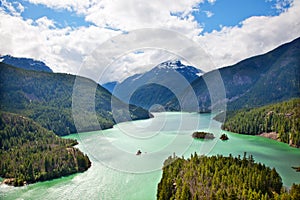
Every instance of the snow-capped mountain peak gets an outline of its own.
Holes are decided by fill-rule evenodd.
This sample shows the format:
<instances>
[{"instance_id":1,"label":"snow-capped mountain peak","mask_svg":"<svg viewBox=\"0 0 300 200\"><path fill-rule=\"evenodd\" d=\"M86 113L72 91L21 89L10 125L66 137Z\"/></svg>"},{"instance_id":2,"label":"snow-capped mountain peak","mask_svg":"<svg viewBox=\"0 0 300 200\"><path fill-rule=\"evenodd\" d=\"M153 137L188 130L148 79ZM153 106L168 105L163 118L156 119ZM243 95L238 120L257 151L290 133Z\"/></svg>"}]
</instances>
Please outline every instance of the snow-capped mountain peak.
<instances>
[{"instance_id":1,"label":"snow-capped mountain peak","mask_svg":"<svg viewBox=\"0 0 300 200\"><path fill-rule=\"evenodd\" d=\"M195 77L191 79L193 79L202 75L203 75L203 71L199 69L192 66L190 66L186 64L182 61L178 59L173 59L175 60L169 60L162 63L156 66L152 71L156 73L156 74L164 72L175 71L181 74L186 78L189 79L192 77Z\"/></svg>"},{"instance_id":2,"label":"snow-capped mountain peak","mask_svg":"<svg viewBox=\"0 0 300 200\"><path fill-rule=\"evenodd\" d=\"M162 63L157 66L157 68L162 69L174 69L174 70L186 67L186 66L182 64L180 60L176 59L172 60L169 60Z\"/></svg>"}]
</instances>

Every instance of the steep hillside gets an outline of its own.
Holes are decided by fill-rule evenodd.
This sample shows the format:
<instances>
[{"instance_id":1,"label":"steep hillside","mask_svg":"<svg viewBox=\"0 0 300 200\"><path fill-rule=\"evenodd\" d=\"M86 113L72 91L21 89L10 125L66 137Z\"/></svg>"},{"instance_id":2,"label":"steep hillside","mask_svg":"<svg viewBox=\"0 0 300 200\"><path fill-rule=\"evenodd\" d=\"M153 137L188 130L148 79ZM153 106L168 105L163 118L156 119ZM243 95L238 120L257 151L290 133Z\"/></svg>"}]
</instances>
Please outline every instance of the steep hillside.
<instances>
[{"instance_id":1,"label":"steep hillside","mask_svg":"<svg viewBox=\"0 0 300 200\"><path fill-rule=\"evenodd\" d=\"M232 66L219 69L219 71L224 83L226 94L227 110L236 110L242 108L246 108L255 107L286 100L291 98L300 96L300 81L299 77L300 71L300 38L299 38L291 42L283 45L265 54L253 57L242 61ZM199 101L199 108L202 109L207 110L211 107L210 94L207 88L205 80L215 71L207 73L195 80L192 84L195 93ZM181 110L175 98L166 104L169 110ZM183 98L190 96L187 93L192 91L188 90L180 96ZM188 97L184 101L189 102Z\"/></svg>"},{"instance_id":2,"label":"steep hillside","mask_svg":"<svg viewBox=\"0 0 300 200\"><path fill-rule=\"evenodd\" d=\"M109 91L111 93L113 93L113 91L115 87L118 83L117 81L112 81L114 82L110 82L100 85Z\"/></svg>"},{"instance_id":3,"label":"steep hillside","mask_svg":"<svg viewBox=\"0 0 300 200\"><path fill-rule=\"evenodd\" d=\"M99 129L99 125L103 129L112 127L116 123L115 118L118 122L139 119L149 118L149 112L138 107L129 105L130 114L124 115L128 109L128 105L122 102L113 96L105 89L91 80L80 77L77 79L74 75L39 72L20 69L1 63L0 64L0 109L7 112L19 113L32 119L53 132L58 135L64 135L80 131L89 131ZM87 101L77 106L82 109L80 123L80 130L76 130L72 114L72 99L74 83L75 79L81 82L81 88L75 91L81 91L81 99L88 98ZM90 122L92 119L94 110L96 112L98 123L91 124ZM112 113L111 105L112 101L114 104L114 113ZM88 96L88 91L92 91L92 97Z\"/></svg>"},{"instance_id":4,"label":"steep hillside","mask_svg":"<svg viewBox=\"0 0 300 200\"><path fill-rule=\"evenodd\" d=\"M300 99L292 99L292 100L284 102L261 107L248 110L240 110L235 112L231 114L226 118L225 122L222 127L224 129L232 132L244 134L256 135L264 133L270 133L268 134L264 134L265 136L277 134L274 139L287 143L293 146L300 147Z\"/></svg>"},{"instance_id":5,"label":"steep hillside","mask_svg":"<svg viewBox=\"0 0 300 200\"><path fill-rule=\"evenodd\" d=\"M52 179L87 170L91 165L89 158L73 146L77 144L76 140L58 138L54 133L43 128L32 120L19 115L0 112L0 176L7 179L3 182L16 186L21 186L25 184Z\"/></svg>"},{"instance_id":6,"label":"steep hillside","mask_svg":"<svg viewBox=\"0 0 300 200\"><path fill-rule=\"evenodd\" d=\"M7 55L5 56L0 57L1 62L20 68L28 70L41 71L48 72L52 72L52 70L43 62L28 58L19 58Z\"/></svg>"}]
</instances>

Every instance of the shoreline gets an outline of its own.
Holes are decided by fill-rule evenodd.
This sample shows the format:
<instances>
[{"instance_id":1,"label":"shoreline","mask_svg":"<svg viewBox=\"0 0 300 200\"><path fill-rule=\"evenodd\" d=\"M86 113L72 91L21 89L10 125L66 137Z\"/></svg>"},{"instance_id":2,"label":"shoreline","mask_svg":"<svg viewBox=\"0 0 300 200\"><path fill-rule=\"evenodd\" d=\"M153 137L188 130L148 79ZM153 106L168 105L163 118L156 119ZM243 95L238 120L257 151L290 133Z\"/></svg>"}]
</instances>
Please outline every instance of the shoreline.
<instances>
[{"instance_id":1,"label":"shoreline","mask_svg":"<svg viewBox=\"0 0 300 200\"><path fill-rule=\"evenodd\" d=\"M274 140L280 142L284 143L279 138L279 133L275 132L271 132L267 133L266 132L256 135L258 136ZM295 145L291 144L291 142L289 143L285 143L286 144L287 144L292 147L296 148L300 148L300 147L298 147Z\"/></svg>"},{"instance_id":2,"label":"shoreline","mask_svg":"<svg viewBox=\"0 0 300 200\"><path fill-rule=\"evenodd\" d=\"M259 136L275 140L280 142L280 140L278 138L279 134L275 132L271 132L267 133L268 132L263 132L263 133L256 135Z\"/></svg>"}]
</instances>

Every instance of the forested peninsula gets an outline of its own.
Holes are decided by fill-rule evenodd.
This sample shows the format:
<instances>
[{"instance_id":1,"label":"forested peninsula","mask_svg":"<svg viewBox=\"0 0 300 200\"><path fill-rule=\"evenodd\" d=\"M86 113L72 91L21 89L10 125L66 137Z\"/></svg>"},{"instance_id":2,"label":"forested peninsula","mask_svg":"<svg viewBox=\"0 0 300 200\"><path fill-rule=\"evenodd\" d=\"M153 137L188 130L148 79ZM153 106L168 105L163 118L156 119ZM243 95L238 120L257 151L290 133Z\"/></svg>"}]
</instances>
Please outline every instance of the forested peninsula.
<instances>
[{"instance_id":1,"label":"forested peninsula","mask_svg":"<svg viewBox=\"0 0 300 200\"><path fill-rule=\"evenodd\" d=\"M78 149L73 146L77 144L77 140L68 139L64 139L57 136L51 131L45 129L31 119L15 114L4 112L0 112L0 176L5 179L3 182L10 185L19 186L39 181L43 181L68 175L79 172L86 171L91 165L89 158Z\"/></svg>"},{"instance_id":2,"label":"forested peninsula","mask_svg":"<svg viewBox=\"0 0 300 200\"><path fill-rule=\"evenodd\" d=\"M293 99L284 102L278 103L256 108L239 110L225 113L227 114L224 124L222 125L222 129L233 132L242 134L257 135L262 135L266 137L269 137L288 144L295 147L300 147L300 100L298 97L297 99ZM221 113L215 119L219 120L223 117Z\"/></svg>"},{"instance_id":3,"label":"forested peninsula","mask_svg":"<svg viewBox=\"0 0 300 200\"><path fill-rule=\"evenodd\" d=\"M190 159L179 158L175 156L168 158L164 163L162 178L158 185L157 199L162 200L172 199L181 200L197 199L198 200L207 199L214 200L231 199L254 200L260 199L261 200L278 199L300 200L300 185L293 184L289 192L283 187L281 178L275 169L272 169L260 163L255 163L254 158L245 154L242 159L240 156L236 157L229 155L229 157L225 157L220 155L211 157L199 156L195 153Z\"/></svg>"}]
</instances>

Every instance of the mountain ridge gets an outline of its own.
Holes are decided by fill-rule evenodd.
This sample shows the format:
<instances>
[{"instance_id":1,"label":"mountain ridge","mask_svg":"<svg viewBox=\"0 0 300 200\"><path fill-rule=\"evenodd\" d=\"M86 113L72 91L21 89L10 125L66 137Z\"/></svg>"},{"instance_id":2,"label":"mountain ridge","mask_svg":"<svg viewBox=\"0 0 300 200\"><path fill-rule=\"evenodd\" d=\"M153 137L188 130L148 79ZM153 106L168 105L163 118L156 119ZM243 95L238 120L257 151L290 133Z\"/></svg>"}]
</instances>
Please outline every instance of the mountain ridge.
<instances>
[{"instance_id":1,"label":"mountain ridge","mask_svg":"<svg viewBox=\"0 0 300 200\"><path fill-rule=\"evenodd\" d=\"M49 73L53 72L50 67L47 66L44 62L36 60L30 58L26 58L22 57L23 58L14 57L9 55L5 55L0 57L0 61L7 64L20 68L28 70L41 71L45 72L49 72Z\"/></svg>"},{"instance_id":2,"label":"mountain ridge","mask_svg":"<svg viewBox=\"0 0 300 200\"><path fill-rule=\"evenodd\" d=\"M10 112L21 114L32 119L40 124L45 128L53 131L58 135L65 135L78 132L75 122L73 118L74 112L72 105L74 96L74 86L75 80L81 81L81 87L82 91L78 90L76 91L83 93L90 91L94 92L91 104L85 105L86 102L76 107L77 111L81 111L78 116L82 118L80 121L80 132L110 128L116 123L124 121L139 119L145 119L151 116L148 111L132 105L127 105L112 95L105 89L93 81L87 78L66 74L42 72L26 70L18 68L0 62L0 110ZM91 121L96 114L97 120ZM112 109L112 103L114 103L114 113Z\"/></svg>"},{"instance_id":3,"label":"mountain ridge","mask_svg":"<svg viewBox=\"0 0 300 200\"><path fill-rule=\"evenodd\" d=\"M220 101L227 101L227 109L232 110L236 110L245 107L257 107L286 100L300 96L300 83L298 74L300 74L300 37L290 42L282 45L264 54L248 58L233 65L208 72L191 83L191 85L199 101L198 104L199 110L211 110L210 94L206 85L205 78L218 71L222 78L226 93L226 99L220 99ZM179 110L181 109L176 98L166 103L165 107L169 110ZM188 98L191 91L187 91L180 96L185 99L188 104L189 102Z\"/></svg>"}]
</instances>

